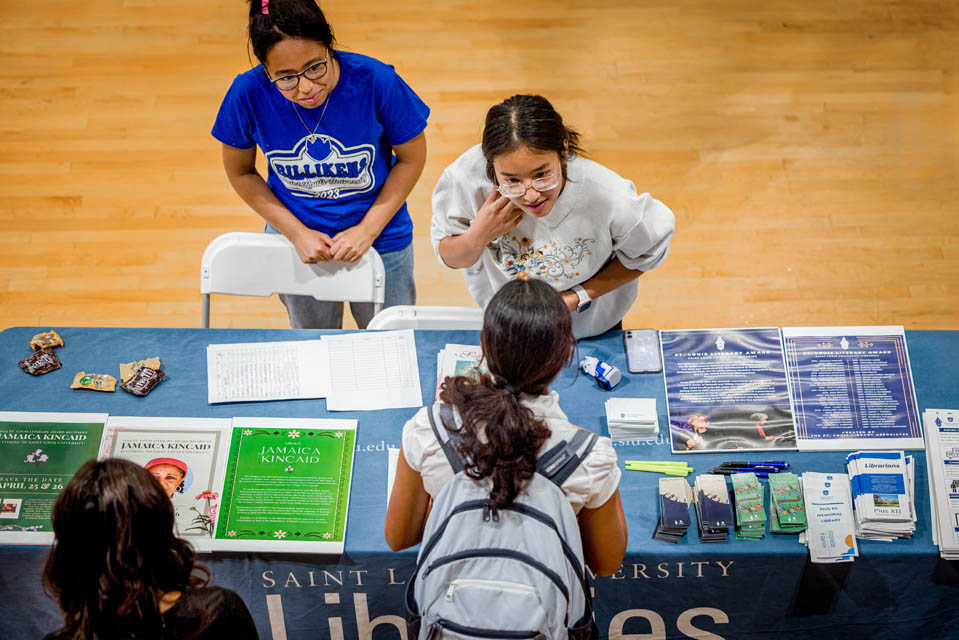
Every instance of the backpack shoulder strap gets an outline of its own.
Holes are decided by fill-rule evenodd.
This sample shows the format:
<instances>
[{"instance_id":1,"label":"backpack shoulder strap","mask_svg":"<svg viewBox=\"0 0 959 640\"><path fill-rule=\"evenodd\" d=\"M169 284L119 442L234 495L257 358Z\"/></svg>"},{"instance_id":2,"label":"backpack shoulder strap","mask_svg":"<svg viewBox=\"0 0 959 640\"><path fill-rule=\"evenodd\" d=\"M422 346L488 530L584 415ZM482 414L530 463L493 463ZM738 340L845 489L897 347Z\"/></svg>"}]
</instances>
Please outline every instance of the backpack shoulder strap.
<instances>
[{"instance_id":1,"label":"backpack shoulder strap","mask_svg":"<svg viewBox=\"0 0 959 640\"><path fill-rule=\"evenodd\" d=\"M450 404L432 404L427 409L427 413L433 432L453 470L454 474L461 472L465 467L465 460L459 450L458 446L461 441L457 430L448 430L448 426L457 424L456 417ZM438 409L440 422L443 428L438 427L434 414Z\"/></svg>"},{"instance_id":2,"label":"backpack shoulder strap","mask_svg":"<svg viewBox=\"0 0 959 640\"><path fill-rule=\"evenodd\" d=\"M546 477L559 487L564 483L591 451L598 439L597 434L579 428L570 440L564 440L556 444L540 457L537 462L537 472Z\"/></svg>"}]
</instances>

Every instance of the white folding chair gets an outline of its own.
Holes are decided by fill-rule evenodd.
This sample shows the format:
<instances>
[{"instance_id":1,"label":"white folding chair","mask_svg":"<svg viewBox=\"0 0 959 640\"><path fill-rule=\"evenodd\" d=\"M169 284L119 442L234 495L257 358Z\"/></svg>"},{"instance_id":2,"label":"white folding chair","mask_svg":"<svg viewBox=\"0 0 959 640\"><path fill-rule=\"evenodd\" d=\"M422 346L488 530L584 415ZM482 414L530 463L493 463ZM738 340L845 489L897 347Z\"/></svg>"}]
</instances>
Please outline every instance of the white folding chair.
<instances>
[{"instance_id":1,"label":"white folding chair","mask_svg":"<svg viewBox=\"0 0 959 640\"><path fill-rule=\"evenodd\" d=\"M374 303L374 314L382 309L385 288L385 270L381 257L372 247L355 263L336 262L332 261L306 264L300 260L293 245L281 234L230 232L215 238L205 250L201 265L202 327L209 328L210 293L266 297L276 294L310 295L318 300Z\"/></svg>"},{"instance_id":2,"label":"white folding chair","mask_svg":"<svg viewBox=\"0 0 959 640\"><path fill-rule=\"evenodd\" d=\"M483 319L483 310L475 307L415 306L407 306L401 305L387 308L375 315L366 329L434 329L457 330L481 330Z\"/></svg>"}]
</instances>

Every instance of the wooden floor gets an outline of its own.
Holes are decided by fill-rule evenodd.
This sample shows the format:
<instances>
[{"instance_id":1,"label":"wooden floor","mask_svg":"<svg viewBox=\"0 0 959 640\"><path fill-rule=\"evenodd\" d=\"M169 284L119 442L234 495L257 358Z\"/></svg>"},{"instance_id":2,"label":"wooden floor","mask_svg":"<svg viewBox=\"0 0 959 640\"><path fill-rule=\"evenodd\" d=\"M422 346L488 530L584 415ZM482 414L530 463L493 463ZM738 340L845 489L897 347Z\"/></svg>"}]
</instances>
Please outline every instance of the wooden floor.
<instances>
[{"instance_id":1,"label":"wooden floor","mask_svg":"<svg viewBox=\"0 0 959 640\"><path fill-rule=\"evenodd\" d=\"M431 1L337 0L323 3L342 47L389 61L431 107L428 167L409 200L415 226L416 274L420 304L472 304L460 273L439 265L429 245L430 194L443 167L479 139L486 108L516 92L543 93L580 132L590 154L668 204L677 215L677 230L667 262L641 278L639 300L625 320L626 327L670 328L904 323L907 328L959 328L959 8L957 0L880 1L624 0ZM222 172L218 143L208 134L221 99L235 74L246 70L244 2L165 0L50 0L46 2L4 2L0 33L0 328L16 325L200 326L199 261L206 243L229 230L260 230L263 224L233 193ZM213 326L284 327L288 321L278 300L218 297L214 301Z\"/></svg>"}]
</instances>

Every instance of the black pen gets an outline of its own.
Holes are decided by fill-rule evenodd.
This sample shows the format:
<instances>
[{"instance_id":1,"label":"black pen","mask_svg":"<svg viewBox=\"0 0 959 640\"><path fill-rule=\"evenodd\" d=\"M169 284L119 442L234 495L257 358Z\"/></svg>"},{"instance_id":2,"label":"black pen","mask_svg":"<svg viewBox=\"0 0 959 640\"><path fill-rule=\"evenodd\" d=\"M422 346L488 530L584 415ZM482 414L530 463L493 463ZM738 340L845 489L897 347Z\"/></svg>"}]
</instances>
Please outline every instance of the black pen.
<instances>
[{"instance_id":1,"label":"black pen","mask_svg":"<svg viewBox=\"0 0 959 640\"><path fill-rule=\"evenodd\" d=\"M776 467L782 469L790 469L790 463L783 461L757 461L753 462L749 461L727 461L718 466L729 467L743 467L766 466Z\"/></svg>"}]
</instances>

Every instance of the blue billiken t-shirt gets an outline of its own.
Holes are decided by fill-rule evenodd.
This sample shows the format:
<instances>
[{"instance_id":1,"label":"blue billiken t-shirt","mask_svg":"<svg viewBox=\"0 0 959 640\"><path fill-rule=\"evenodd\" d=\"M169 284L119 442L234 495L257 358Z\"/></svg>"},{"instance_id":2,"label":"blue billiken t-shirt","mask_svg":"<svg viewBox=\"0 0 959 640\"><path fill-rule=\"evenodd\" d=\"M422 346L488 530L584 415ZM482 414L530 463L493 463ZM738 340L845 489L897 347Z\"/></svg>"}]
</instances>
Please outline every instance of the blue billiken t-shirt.
<instances>
[{"instance_id":1,"label":"blue billiken t-shirt","mask_svg":"<svg viewBox=\"0 0 959 640\"><path fill-rule=\"evenodd\" d=\"M430 110L390 66L369 57L353 53L335 52L340 68L340 79L328 99L329 103L316 131L315 142L310 142L310 133L320 120L324 105L308 110L286 99L268 80L261 65L237 76L222 103L211 133L217 140L232 147L243 149L259 146L268 161L267 184L287 208L308 227L333 235L360 222L377 197L390 170L395 163L391 147L411 141L425 129ZM412 241L412 223L405 202L372 244L380 253L401 250Z\"/></svg>"}]
</instances>

